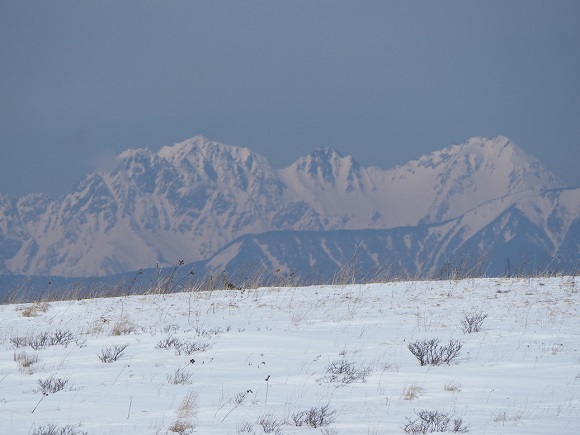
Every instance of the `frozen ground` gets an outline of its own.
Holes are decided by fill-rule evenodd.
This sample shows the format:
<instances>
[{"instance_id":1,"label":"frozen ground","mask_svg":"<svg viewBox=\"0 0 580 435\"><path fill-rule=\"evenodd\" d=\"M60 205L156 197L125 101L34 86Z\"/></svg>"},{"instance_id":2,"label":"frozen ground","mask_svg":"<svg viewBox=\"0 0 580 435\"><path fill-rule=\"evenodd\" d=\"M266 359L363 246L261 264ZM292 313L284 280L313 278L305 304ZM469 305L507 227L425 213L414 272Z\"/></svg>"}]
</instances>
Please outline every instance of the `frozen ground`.
<instances>
[{"instance_id":1,"label":"frozen ground","mask_svg":"<svg viewBox=\"0 0 580 435\"><path fill-rule=\"evenodd\" d=\"M486 279L293 288L271 288L246 291L217 291L0 306L0 433L5 434L47 433L51 424L64 433L131 434L201 433L206 434L266 433L379 434L405 433L403 428L423 410L438 411L461 421L470 433L503 434L580 434L580 283L575 277L522 279ZM450 365L421 366L407 346L423 339L439 339L441 346L457 339L464 345ZM474 314L487 314L480 332L464 333L460 321ZM100 360L116 346L128 345L116 361L105 363ZM302 412L310 410L322 417L322 427L312 428ZM43 383L47 396L39 391Z\"/></svg>"}]
</instances>

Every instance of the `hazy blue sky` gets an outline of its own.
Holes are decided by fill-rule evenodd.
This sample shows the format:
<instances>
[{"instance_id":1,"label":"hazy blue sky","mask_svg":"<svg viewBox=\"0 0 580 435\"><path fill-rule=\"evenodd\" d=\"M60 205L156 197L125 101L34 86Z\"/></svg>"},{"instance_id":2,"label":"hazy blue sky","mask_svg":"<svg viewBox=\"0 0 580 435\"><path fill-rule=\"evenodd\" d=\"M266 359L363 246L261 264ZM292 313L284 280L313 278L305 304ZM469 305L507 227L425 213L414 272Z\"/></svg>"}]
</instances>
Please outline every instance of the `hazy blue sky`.
<instances>
[{"instance_id":1,"label":"hazy blue sky","mask_svg":"<svg viewBox=\"0 0 580 435\"><path fill-rule=\"evenodd\" d=\"M356 157L362 164L388 168L473 136L506 135L572 185L580 186L580 1L311 1L91 1L0 1L0 192L15 196L31 192L46 192L58 197L68 191L79 178L125 148L149 147L154 150L199 134L231 145L248 146L281 168L316 147L329 146Z\"/></svg>"}]
</instances>

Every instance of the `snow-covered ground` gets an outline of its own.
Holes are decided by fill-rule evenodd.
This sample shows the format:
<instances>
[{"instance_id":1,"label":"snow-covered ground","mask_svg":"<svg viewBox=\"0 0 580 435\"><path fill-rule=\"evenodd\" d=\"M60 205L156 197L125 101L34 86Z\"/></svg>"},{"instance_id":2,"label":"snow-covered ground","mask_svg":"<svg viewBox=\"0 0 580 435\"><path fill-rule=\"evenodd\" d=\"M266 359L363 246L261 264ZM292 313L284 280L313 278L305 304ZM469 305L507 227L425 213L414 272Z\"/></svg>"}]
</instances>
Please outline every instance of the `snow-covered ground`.
<instances>
[{"instance_id":1,"label":"snow-covered ground","mask_svg":"<svg viewBox=\"0 0 580 435\"><path fill-rule=\"evenodd\" d=\"M209 434L262 433L385 434L398 433L422 411L437 411L461 420L470 433L503 434L547 434L580 433L580 282L576 278L484 279L247 290L201 292L0 306L0 434L49 433L47 428L63 429L62 433L130 434L198 433ZM407 346L423 339L438 339L443 346L456 339L464 345L450 365L421 366ZM480 332L464 333L461 321L474 314L486 314ZM311 410L322 417L322 427L312 428L302 412ZM116 361L104 363L104 353L128 345ZM49 392L42 395L41 382Z\"/></svg>"}]
</instances>

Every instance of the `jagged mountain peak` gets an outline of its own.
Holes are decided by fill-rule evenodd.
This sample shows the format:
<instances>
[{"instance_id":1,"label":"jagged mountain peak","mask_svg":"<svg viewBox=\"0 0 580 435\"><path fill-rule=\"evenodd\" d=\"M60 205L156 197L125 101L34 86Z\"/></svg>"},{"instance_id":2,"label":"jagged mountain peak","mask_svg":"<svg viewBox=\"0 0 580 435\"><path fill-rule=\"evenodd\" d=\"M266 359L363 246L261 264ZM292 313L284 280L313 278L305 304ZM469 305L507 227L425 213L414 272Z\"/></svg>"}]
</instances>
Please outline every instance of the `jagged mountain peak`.
<instances>
[{"instance_id":1,"label":"jagged mountain peak","mask_svg":"<svg viewBox=\"0 0 580 435\"><path fill-rule=\"evenodd\" d=\"M418 166L428 167L432 167L468 156L482 160L491 160L495 161L503 157L510 156L517 156L526 160L534 159L514 144L507 138L503 136L499 136L494 138L480 137L472 137L465 142L460 144L453 144L441 149L421 157L417 160L408 163L416 162Z\"/></svg>"},{"instance_id":2,"label":"jagged mountain peak","mask_svg":"<svg viewBox=\"0 0 580 435\"><path fill-rule=\"evenodd\" d=\"M160 158L164 159L177 168L190 172L198 173L203 179L210 179L217 182L224 179L234 179L242 174L253 174L257 173L272 177L275 170L267 158L252 151L248 148L228 145L200 136L196 136L171 146L164 146L157 154Z\"/></svg>"},{"instance_id":3,"label":"jagged mountain peak","mask_svg":"<svg viewBox=\"0 0 580 435\"><path fill-rule=\"evenodd\" d=\"M341 161L346 158L347 159L352 159L351 155L346 157L339 152L333 148L329 147L318 147L313 150L309 153L305 155L298 158L294 163L297 167L303 167L306 165L320 164L324 164L328 162L334 162Z\"/></svg>"},{"instance_id":4,"label":"jagged mountain peak","mask_svg":"<svg viewBox=\"0 0 580 435\"><path fill-rule=\"evenodd\" d=\"M256 154L247 148L229 145L214 141L199 135L194 137L170 146L164 146L158 153L159 156L173 162L177 160L185 159L200 158L212 161L218 159L226 157L240 157L244 159L251 155Z\"/></svg>"},{"instance_id":5,"label":"jagged mountain peak","mask_svg":"<svg viewBox=\"0 0 580 435\"><path fill-rule=\"evenodd\" d=\"M535 157L528 153L504 136L498 136L494 138L480 137L475 137L468 139L465 143L458 145L453 145L442 150L441 153L448 153L457 156L469 156L473 159L485 160L493 163L498 166L507 165L512 165L527 166L534 165L539 162Z\"/></svg>"},{"instance_id":6,"label":"jagged mountain peak","mask_svg":"<svg viewBox=\"0 0 580 435\"><path fill-rule=\"evenodd\" d=\"M471 209L492 200L518 194L522 192L537 192L564 187L563 183L546 168L534 157L520 148L503 135L495 138L477 137L469 139L463 143L452 145L387 171L391 183L397 191L406 192L401 201L411 197L416 200L417 208L423 215L420 223L434 223L456 218ZM424 204L428 210L419 205Z\"/></svg>"},{"instance_id":7,"label":"jagged mountain peak","mask_svg":"<svg viewBox=\"0 0 580 435\"><path fill-rule=\"evenodd\" d=\"M193 137L169 146L163 146L158 153L159 156L170 161L186 157L193 153L207 154L212 148L215 149L234 148L218 142L209 140L208 138L199 135Z\"/></svg>"},{"instance_id":8,"label":"jagged mountain peak","mask_svg":"<svg viewBox=\"0 0 580 435\"><path fill-rule=\"evenodd\" d=\"M532 190L538 191L564 187L564 183L552 173L537 159L503 136L499 136L494 138L474 137L461 144L452 145L410 162L403 166L408 172L414 173L422 168L430 170L436 173L440 182L456 184L458 179L483 185L491 183L495 188L509 192Z\"/></svg>"},{"instance_id":9,"label":"jagged mountain peak","mask_svg":"<svg viewBox=\"0 0 580 435\"><path fill-rule=\"evenodd\" d=\"M318 160L319 159L323 159L328 160L340 158L341 159L345 157L338 151L333 148L329 147L318 147L304 157Z\"/></svg>"},{"instance_id":10,"label":"jagged mountain peak","mask_svg":"<svg viewBox=\"0 0 580 435\"><path fill-rule=\"evenodd\" d=\"M117 155L116 160L119 163L127 162L136 161L150 160L155 154L148 148L137 148L135 149L127 149L123 151Z\"/></svg>"},{"instance_id":11,"label":"jagged mountain peak","mask_svg":"<svg viewBox=\"0 0 580 435\"><path fill-rule=\"evenodd\" d=\"M297 159L294 163L284 170L287 173L293 172L301 174L308 178L318 180L319 182L333 184L338 179L351 180L358 177L360 169L358 162L350 155L344 156L333 148L317 148L308 154Z\"/></svg>"}]
</instances>

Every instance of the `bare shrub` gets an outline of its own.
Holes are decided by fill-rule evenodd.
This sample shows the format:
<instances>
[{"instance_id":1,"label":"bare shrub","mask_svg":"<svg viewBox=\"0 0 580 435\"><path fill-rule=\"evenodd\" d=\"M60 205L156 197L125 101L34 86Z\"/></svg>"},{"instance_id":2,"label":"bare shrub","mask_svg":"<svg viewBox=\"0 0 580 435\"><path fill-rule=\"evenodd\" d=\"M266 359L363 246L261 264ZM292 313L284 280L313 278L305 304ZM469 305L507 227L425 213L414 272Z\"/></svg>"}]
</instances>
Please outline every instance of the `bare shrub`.
<instances>
[{"instance_id":1,"label":"bare shrub","mask_svg":"<svg viewBox=\"0 0 580 435\"><path fill-rule=\"evenodd\" d=\"M166 378L168 382L168 383L177 385L178 384L187 384L191 383L190 378L191 380L192 375L191 373L181 368L179 368L172 374L167 375Z\"/></svg>"},{"instance_id":2,"label":"bare shrub","mask_svg":"<svg viewBox=\"0 0 580 435\"><path fill-rule=\"evenodd\" d=\"M195 426L191 421L183 419L179 419L171 423L168 429L168 431L176 433L181 435L190 434L194 432Z\"/></svg>"},{"instance_id":3,"label":"bare shrub","mask_svg":"<svg viewBox=\"0 0 580 435\"><path fill-rule=\"evenodd\" d=\"M86 337L76 337L75 339L75 343L79 348L83 348L86 347L87 339Z\"/></svg>"},{"instance_id":4,"label":"bare shrub","mask_svg":"<svg viewBox=\"0 0 580 435\"><path fill-rule=\"evenodd\" d=\"M40 426L32 430L31 435L88 435L88 432L85 432L72 425L60 426L53 424L49 424L44 426Z\"/></svg>"},{"instance_id":5,"label":"bare shrub","mask_svg":"<svg viewBox=\"0 0 580 435\"><path fill-rule=\"evenodd\" d=\"M311 427L316 428L331 424L335 420L336 410L331 410L328 405L322 405L324 406L314 407L308 410L292 414L292 420L296 426L302 426L307 425Z\"/></svg>"},{"instance_id":6,"label":"bare shrub","mask_svg":"<svg viewBox=\"0 0 580 435\"><path fill-rule=\"evenodd\" d=\"M75 340L75 335L69 330L56 330L50 335L49 340L49 345L61 345L66 346Z\"/></svg>"},{"instance_id":7,"label":"bare shrub","mask_svg":"<svg viewBox=\"0 0 580 435\"><path fill-rule=\"evenodd\" d=\"M436 365L449 364L459 356L461 349L463 345L461 341L457 340L450 340L449 345L445 346L438 344L440 343L438 339L432 339L430 340L417 341L408 345L408 347L411 352L419 361L421 366L430 365Z\"/></svg>"},{"instance_id":8,"label":"bare shrub","mask_svg":"<svg viewBox=\"0 0 580 435\"><path fill-rule=\"evenodd\" d=\"M35 350L39 350L50 346L61 345L66 346L76 339L74 335L70 330L57 330L51 333L47 331L35 332L33 331L29 333L24 337L20 336L12 337L10 339L11 344L16 348L28 346Z\"/></svg>"},{"instance_id":9,"label":"bare shrub","mask_svg":"<svg viewBox=\"0 0 580 435\"><path fill-rule=\"evenodd\" d=\"M38 381L39 388L35 391L46 395L50 393L55 393L59 391L63 390L68 383L70 379L66 378L58 378L54 374L44 380L40 379Z\"/></svg>"},{"instance_id":10,"label":"bare shrub","mask_svg":"<svg viewBox=\"0 0 580 435\"><path fill-rule=\"evenodd\" d=\"M50 342L50 334L45 331L37 333L31 333L27 338L27 345L31 347L32 349L37 350L42 349L48 346Z\"/></svg>"},{"instance_id":11,"label":"bare shrub","mask_svg":"<svg viewBox=\"0 0 580 435\"><path fill-rule=\"evenodd\" d=\"M272 413L268 413L263 415L258 418L258 423L262 428L265 433L272 433L276 432L278 428L284 424L284 421L282 421L275 419Z\"/></svg>"},{"instance_id":12,"label":"bare shrub","mask_svg":"<svg viewBox=\"0 0 580 435\"><path fill-rule=\"evenodd\" d=\"M178 356L183 354L187 355L191 355L195 352L203 352L212 347L211 343L207 343L192 341L183 341L178 344L175 348L175 352Z\"/></svg>"},{"instance_id":13,"label":"bare shrub","mask_svg":"<svg viewBox=\"0 0 580 435\"><path fill-rule=\"evenodd\" d=\"M220 326L214 327L216 328L204 329L196 326L193 329L199 337L210 338L214 337L224 332L229 332L231 329L231 325L228 325L225 330L226 331L222 330Z\"/></svg>"},{"instance_id":14,"label":"bare shrub","mask_svg":"<svg viewBox=\"0 0 580 435\"><path fill-rule=\"evenodd\" d=\"M235 395L233 399L236 404L238 405L242 404L245 399L250 392L252 390L248 390L240 392L239 392Z\"/></svg>"},{"instance_id":15,"label":"bare shrub","mask_svg":"<svg viewBox=\"0 0 580 435\"><path fill-rule=\"evenodd\" d=\"M461 418L454 418L450 414L437 411L424 410L415 412L417 418L413 419L407 418L407 422L402 428L405 433L413 435L415 434L438 433L442 432L463 433L468 432L468 428L463 422Z\"/></svg>"},{"instance_id":16,"label":"bare shrub","mask_svg":"<svg viewBox=\"0 0 580 435\"><path fill-rule=\"evenodd\" d=\"M327 382L341 382L346 384L354 382L365 382L366 376L371 373L371 368L368 366L357 367L354 363L344 360L339 360L332 363L326 367L325 374L322 379Z\"/></svg>"},{"instance_id":17,"label":"bare shrub","mask_svg":"<svg viewBox=\"0 0 580 435\"><path fill-rule=\"evenodd\" d=\"M117 361L123 354L125 350L128 346L128 343L123 345L116 345L108 347L103 348L98 355L99 359L104 363L111 363Z\"/></svg>"},{"instance_id":18,"label":"bare shrub","mask_svg":"<svg viewBox=\"0 0 580 435\"><path fill-rule=\"evenodd\" d=\"M163 328L163 330L166 334L173 333L177 332L180 328L180 325L170 324L169 325L165 325Z\"/></svg>"},{"instance_id":19,"label":"bare shrub","mask_svg":"<svg viewBox=\"0 0 580 435\"><path fill-rule=\"evenodd\" d=\"M475 313L465 314L464 318L460 322L464 333L470 333L479 332L484 321L489 315L479 312Z\"/></svg>"},{"instance_id":20,"label":"bare shrub","mask_svg":"<svg viewBox=\"0 0 580 435\"><path fill-rule=\"evenodd\" d=\"M513 425L517 425L517 423L525 417L523 410L514 410L514 412L508 414L507 410L503 410L495 415L494 413L492 420L497 423L501 423L504 424L511 421Z\"/></svg>"},{"instance_id":21,"label":"bare shrub","mask_svg":"<svg viewBox=\"0 0 580 435\"><path fill-rule=\"evenodd\" d=\"M170 349L174 347L180 343L179 339L176 338L172 336L168 336L163 339L159 341L158 342L155 347L158 349L166 349L166 350Z\"/></svg>"},{"instance_id":22,"label":"bare shrub","mask_svg":"<svg viewBox=\"0 0 580 435\"><path fill-rule=\"evenodd\" d=\"M413 400L419 397L424 394L424 388L418 385L412 385L408 387L403 391L403 399L406 400Z\"/></svg>"},{"instance_id":23,"label":"bare shrub","mask_svg":"<svg viewBox=\"0 0 580 435\"><path fill-rule=\"evenodd\" d=\"M384 362L382 369L387 372L395 372L395 373L399 372L400 368L401 367L397 364L390 363L386 362L385 364Z\"/></svg>"},{"instance_id":24,"label":"bare shrub","mask_svg":"<svg viewBox=\"0 0 580 435\"><path fill-rule=\"evenodd\" d=\"M253 423L243 420L237 428L237 434L244 433L254 434L253 427Z\"/></svg>"},{"instance_id":25,"label":"bare shrub","mask_svg":"<svg viewBox=\"0 0 580 435\"><path fill-rule=\"evenodd\" d=\"M172 336L169 336L159 341L156 345L156 348L161 349L169 349L173 348L178 356L183 354L187 355L191 355L195 352L202 352L208 350L212 345L209 343L207 343L196 341L181 340Z\"/></svg>"},{"instance_id":26,"label":"bare shrub","mask_svg":"<svg viewBox=\"0 0 580 435\"><path fill-rule=\"evenodd\" d=\"M19 336L15 336L10 338L10 342L14 348L26 347L27 345L27 341L26 337Z\"/></svg>"}]
</instances>

